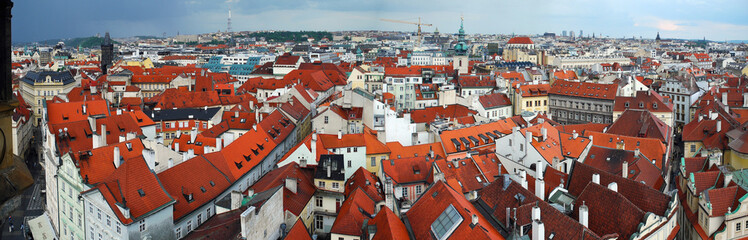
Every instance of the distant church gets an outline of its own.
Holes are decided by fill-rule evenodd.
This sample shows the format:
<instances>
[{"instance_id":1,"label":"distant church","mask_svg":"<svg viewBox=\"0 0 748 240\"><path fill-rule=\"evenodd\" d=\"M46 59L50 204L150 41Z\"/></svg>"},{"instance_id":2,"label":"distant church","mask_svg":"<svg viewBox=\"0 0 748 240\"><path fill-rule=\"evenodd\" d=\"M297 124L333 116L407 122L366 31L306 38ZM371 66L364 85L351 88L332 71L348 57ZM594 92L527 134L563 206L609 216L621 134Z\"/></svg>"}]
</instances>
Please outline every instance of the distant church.
<instances>
[{"instance_id":1,"label":"distant church","mask_svg":"<svg viewBox=\"0 0 748 240\"><path fill-rule=\"evenodd\" d=\"M461 25L458 34L458 43L454 46L455 54L453 60L453 69L458 70L458 74L464 74L468 73L468 67L469 63L468 52L467 54L469 48L465 41L465 32L463 26L464 19L461 18Z\"/></svg>"},{"instance_id":2,"label":"distant church","mask_svg":"<svg viewBox=\"0 0 748 240\"><path fill-rule=\"evenodd\" d=\"M106 32L103 43L101 45L101 50L100 65L102 72L102 74L107 74L107 69L112 66L114 56L113 53L113 44L111 40L110 36L108 32Z\"/></svg>"}]
</instances>

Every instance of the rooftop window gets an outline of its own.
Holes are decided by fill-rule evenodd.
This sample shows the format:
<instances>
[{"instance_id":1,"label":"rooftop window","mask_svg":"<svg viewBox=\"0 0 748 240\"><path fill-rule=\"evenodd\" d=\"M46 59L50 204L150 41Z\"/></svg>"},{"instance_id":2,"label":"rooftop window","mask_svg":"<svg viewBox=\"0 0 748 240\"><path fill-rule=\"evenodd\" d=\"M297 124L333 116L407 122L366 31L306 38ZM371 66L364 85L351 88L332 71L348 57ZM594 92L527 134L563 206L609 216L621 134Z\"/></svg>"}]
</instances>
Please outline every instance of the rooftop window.
<instances>
[{"instance_id":1,"label":"rooftop window","mask_svg":"<svg viewBox=\"0 0 748 240\"><path fill-rule=\"evenodd\" d=\"M440 240L447 239L451 234L463 220L462 216L460 215L451 203L439 216L431 225L431 230L435 237Z\"/></svg>"}]
</instances>

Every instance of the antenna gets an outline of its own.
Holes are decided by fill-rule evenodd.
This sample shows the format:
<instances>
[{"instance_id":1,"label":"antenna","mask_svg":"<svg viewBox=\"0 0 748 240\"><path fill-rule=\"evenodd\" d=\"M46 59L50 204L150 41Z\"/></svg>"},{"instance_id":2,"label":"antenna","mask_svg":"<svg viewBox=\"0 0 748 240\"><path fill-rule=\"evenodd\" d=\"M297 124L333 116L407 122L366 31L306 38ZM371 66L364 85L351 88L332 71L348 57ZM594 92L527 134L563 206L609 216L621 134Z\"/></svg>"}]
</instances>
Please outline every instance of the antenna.
<instances>
[{"instance_id":1,"label":"antenna","mask_svg":"<svg viewBox=\"0 0 748 240\"><path fill-rule=\"evenodd\" d=\"M228 15L227 28L227 32L232 32L231 21L231 10L229 7Z\"/></svg>"}]
</instances>

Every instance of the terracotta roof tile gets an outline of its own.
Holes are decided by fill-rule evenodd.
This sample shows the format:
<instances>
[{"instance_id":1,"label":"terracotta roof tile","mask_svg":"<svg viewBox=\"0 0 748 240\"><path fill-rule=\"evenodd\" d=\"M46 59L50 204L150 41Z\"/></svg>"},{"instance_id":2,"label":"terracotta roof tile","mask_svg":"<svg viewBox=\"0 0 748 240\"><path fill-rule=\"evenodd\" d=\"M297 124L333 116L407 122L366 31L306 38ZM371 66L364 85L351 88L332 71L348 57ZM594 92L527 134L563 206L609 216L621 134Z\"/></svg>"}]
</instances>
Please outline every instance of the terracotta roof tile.
<instances>
[{"instance_id":1,"label":"terracotta roof tile","mask_svg":"<svg viewBox=\"0 0 748 240\"><path fill-rule=\"evenodd\" d=\"M551 87L549 94L553 94L562 95L595 99L614 100L616 96L618 88L616 84L604 84L584 82L575 82L563 80L556 80Z\"/></svg>"}]
</instances>

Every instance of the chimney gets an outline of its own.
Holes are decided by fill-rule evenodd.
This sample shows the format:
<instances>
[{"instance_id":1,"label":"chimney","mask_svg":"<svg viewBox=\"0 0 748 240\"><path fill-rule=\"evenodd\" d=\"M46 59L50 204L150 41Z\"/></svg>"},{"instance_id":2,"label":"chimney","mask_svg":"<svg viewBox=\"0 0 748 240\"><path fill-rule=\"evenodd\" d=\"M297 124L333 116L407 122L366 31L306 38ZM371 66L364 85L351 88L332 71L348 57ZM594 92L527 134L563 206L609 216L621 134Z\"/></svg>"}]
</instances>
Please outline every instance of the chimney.
<instances>
[{"instance_id":1,"label":"chimney","mask_svg":"<svg viewBox=\"0 0 748 240\"><path fill-rule=\"evenodd\" d=\"M175 144L174 142L174 150L175 152L179 152L180 151L179 144L177 141Z\"/></svg>"},{"instance_id":2,"label":"chimney","mask_svg":"<svg viewBox=\"0 0 748 240\"><path fill-rule=\"evenodd\" d=\"M193 127L190 133L190 138L191 138L190 142L194 144L196 138L197 132L197 127Z\"/></svg>"},{"instance_id":3,"label":"chimney","mask_svg":"<svg viewBox=\"0 0 748 240\"><path fill-rule=\"evenodd\" d=\"M98 134L92 134L92 149L95 149L101 147L101 136Z\"/></svg>"},{"instance_id":4,"label":"chimney","mask_svg":"<svg viewBox=\"0 0 748 240\"><path fill-rule=\"evenodd\" d=\"M342 132L340 129L338 132L338 139L341 140L342 138Z\"/></svg>"},{"instance_id":5,"label":"chimney","mask_svg":"<svg viewBox=\"0 0 748 240\"><path fill-rule=\"evenodd\" d=\"M716 131L719 132L721 131L721 127L722 123L721 125L721 120L717 120L716 127Z\"/></svg>"},{"instance_id":6,"label":"chimney","mask_svg":"<svg viewBox=\"0 0 748 240\"><path fill-rule=\"evenodd\" d=\"M194 153L194 149L188 149L187 154L187 159L190 159L194 157L195 156Z\"/></svg>"},{"instance_id":7,"label":"chimney","mask_svg":"<svg viewBox=\"0 0 748 240\"><path fill-rule=\"evenodd\" d=\"M257 131L257 124L253 124L253 129L256 133Z\"/></svg>"},{"instance_id":8,"label":"chimney","mask_svg":"<svg viewBox=\"0 0 748 240\"><path fill-rule=\"evenodd\" d=\"M532 132L528 131L526 131L525 135L525 142L524 153L526 157L528 150L529 146L530 147L532 140Z\"/></svg>"},{"instance_id":9,"label":"chimney","mask_svg":"<svg viewBox=\"0 0 748 240\"><path fill-rule=\"evenodd\" d=\"M431 159L435 158L433 148L432 150L432 146L429 146L429 154L430 158L433 158Z\"/></svg>"},{"instance_id":10,"label":"chimney","mask_svg":"<svg viewBox=\"0 0 748 240\"><path fill-rule=\"evenodd\" d=\"M592 175L592 182L596 184L600 184L600 175L596 173Z\"/></svg>"},{"instance_id":11,"label":"chimney","mask_svg":"<svg viewBox=\"0 0 748 240\"><path fill-rule=\"evenodd\" d=\"M640 150L641 149L637 148L634 150L634 157L637 158L640 156Z\"/></svg>"},{"instance_id":12,"label":"chimney","mask_svg":"<svg viewBox=\"0 0 748 240\"><path fill-rule=\"evenodd\" d=\"M575 131L577 130L573 130L572 135L573 139L577 139L578 135L579 134Z\"/></svg>"},{"instance_id":13,"label":"chimney","mask_svg":"<svg viewBox=\"0 0 748 240\"><path fill-rule=\"evenodd\" d=\"M583 204L579 207L579 221L583 226L588 227L589 218L588 213L588 209L583 200Z\"/></svg>"},{"instance_id":14,"label":"chimney","mask_svg":"<svg viewBox=\"0 0 748 240\"><path fill-rule=\"evenodd\" d=\"M327 178L330 178L331 176L331 165L328 163L326 170L327 170Z\"/></svg>"},{"instance_id":15,"label":"chimney","mask_svg":"<svg viewBox=\"0 0 748 240\"><path fill-rule=\"evenodd\" d=\"M703 115L701 114L698 115L698 120L699 122L703 120Z\"/></svg>"},{"instance_id":16,"label":"chimney","mask_svg":"<svg viewBox=\"0 0 748 240\"><path fill-rule=\"evenodd\" d=\"M541 220L541 213L540 209L537 205L532 208L532 240L540 240L545 239L545 231L543 222Z\"/></svg>"},{"instance_id":17,"label":"chimney","mask_svg":"<svg viewBox=\"0 0 748 240\"><path fill-rule=\"evenodd\" d=\"M99 146L106 146L107 144L107 129L105 124L102 124L101 127L101 131L100 136L101 136L99 140L100 140Z\"/></svg>"},{"instance_id":18,"label":"chimney","mask_svg":"<svg viewBox=\"0 0 748 240\"><path fill-rule=\"evenodd\" d=\"M312 133L311 142L310 148L311 148L312 159L314 159L316 163L317 153L317 133L315 132L316 133Z\"/></svg>"},{"instance_id":19,"label":"chimney","mask_svg":"<svg viewBox=\"0 0 748 240\"><path fill-rule=\"evenodd\" d=\"M474 226L478 224L479 223L479 219L477 215L475 214L474 213L471 217L471 222L472 226Z\"/></svg>"},{"instance_id":20,"label":"chimney","mask_svg":"<svg viewBox=\"0 0 748 240\"><path fill-rule=\"evenodd\" d=\"M616 182L610 182L612 183L608 184L608 188L613 191L616 192L618 192L618 187Z\"/></svg>"},{"instance_id":21,"label":"chimney","mask_svg":"<svg viewBox=\"0 0 748 240\"><path fill-rule=\"evenodd\" d=\"M728 105L728 101L727 101L728 99L727 92L722 92L722 101L723 105L727 105L726 106Z\"/></svg>"},{"instance_id":22,"label":"chimney","mask_svg":"<svg viewBox=\"0 0 748 240\"><path fill-rule=\"evenodd\" d=\"M82 114L84 114L85 115L87 111L86 112L87 108L86 104L82 104Z\"/></svg>"},{"instance_id":23,"label":"chimney","mask_svg":"<svg viewBox=\"0 0 748 240\"><path fill-rule=\"evenodd\" d=\"M519 175L520 181L522 187L529 190L528 187L528 183L526 173L527 172L523 169L519 171Z\"/></svg>"},{"instance_id":24,"label":"chimney","mask_svg":"<svg viewBox=\"0 0 748 240\"><path fill-rule=\"evenodd\" d=\"M217 138L216 141L216 151L221 151L223 146L223 139L221 138Z\"/></svg>"},{"instance_id":25,"label":"chimney","mask_svg":"<svg viewBox=\"0 0 748 240\"><path fill-rule=\"evenodd\" d=\"M117 109L116 111L116 115L121 115L122 113L122 109Z\"/></svg>"},{"instance_id":26,"label":"chimney","mask_svg":"<svg viewBox=\"0 0 748 240\"><path fill-rule=\"evenodd\" d=\"M127 140L125 135L119 135L119 139L118 139L119 141L117 142L123 142L127 141Z\"/></svg>"},{"instance_id":27,"label":"chimney","mask_svg":"<svg viewBox=\"0 0 748 240\"><path fill-rule=\"evenodd\" d=\"M254 105L253 101L249 101L249 107L250 109L248 110L254 110Z\"/></svg>"},{"instance_id":28,"label":"chimney","mask_svg":"<svg viewBox=\"0 0 748 240\"><path fill-rule=\"evenodd\" d=\"M628 163L624 161L623 160L622 167L622 177L624 178L628 178Z\"/></svg>"},{"instance_id":29,"label":"chimney","mask_svg":"<svg viewBox=\"0 0 748 240\"><path fill-rule=\"evenodd\" d=\"M536 173L535 180L536 178L535 188L535 192L536 196L542 200L545 200L545 186L543 176L543 166L542 162L541 163L540 160L536 166Z\"/></svg>"},{"instance_id":30,"label":"chimney","mask_svg":"<svg viewBox=\"0 0 748 240\"><path fill-rule=\"evenodd\" d=\"M744 108L748 107L748 90L747 92L743 92L742 94L743 98L743 106Z\"/></svg>"},{"instance_id":31,"label":"chimney","mask_svg":"<svg viewBox=\"0 0 748 240\"><path fill-rule=\"evenodd\" d=\"M239 118L239 113L240 112L236 111L234 113L234 118Z\"/></svg>"},{"instance_id":32,"label":"chimney","mask_svg":"<svg viewBox=\"0 0 748 240\"><path fill-rule=\"evenodd\" d=\"M710 118L711 120L715 120L717 118L718 114L718 112L714 111L716 112L712 112L710 109Z\"/></svg>"},{"instance_id":33,"label":"chimney","mask_svg":"<svg viewBox=\"0 0 748 240\"><path fill-rule=\"evenodd\" d=\"M174 163L173 164L173 160L174 159L170 158L168 160L168 168L172 168Z\"/></svg>"},{"instance_id":34,"label":"chimney","mask_svg":"<svg viewBox=\"0 0 748 240\"><path fill-rule=\"evenodd\" d=\"M302 168L306 168L307 166L307 160L305 159L300 159L299 162L300 167Z\"/></svg>"},{"instance_id":35,"label":"chimney","mask_svg":"<svg viewBox=\"0 0 748 240\"><path fill-rule=\"evenodd\" d=\"M546 141L547 139L547 129L543 127L541 129L542 141Z\"/></svg>"},{"instance_id":36,"label":"chimney","mask_svg":"<svg viewBox=\"0 0 748 240\"><path fill-rule=\"evenodd\" d=\"M120 150L118 146L115 146L113 149L113 161L115 168L119 168L119 167L121 163Z\"/></svg>"},{"instance_id":37,"label":"chimney","mask_svg":"<svg viewBox=\"0 0 748 240\"><path fill-rule=\"evenodd\" d=\"M204 148L203 154L207 154L210 153L210 149L209 146L206 145L202 148Z\"/></svg>"},{"instance_id":38,"label":"chimney","mask_svg":"<svg viewBox=\"0 0 748 240\"><path fill-rule=\"evenodd\" d=\"M231 199L231 204L230 209L233 210L240 208L242 204L243 196L241 192L237 191L231 191L230 195Z\"/></svg>"},{"instance_id":39,"label":"chimney","mask_svg":"<svg viewBox=\"0 0 748 240\"><path fill-rule=\"evenodd\" d=\"M297 193L297 179L293 178L286 178L285 181L285 187L290 191L294 193L294 194Z\"/></svg>"}]
</instances>

